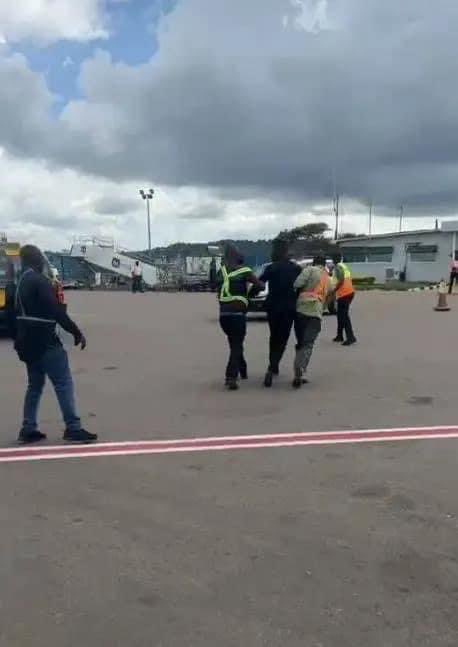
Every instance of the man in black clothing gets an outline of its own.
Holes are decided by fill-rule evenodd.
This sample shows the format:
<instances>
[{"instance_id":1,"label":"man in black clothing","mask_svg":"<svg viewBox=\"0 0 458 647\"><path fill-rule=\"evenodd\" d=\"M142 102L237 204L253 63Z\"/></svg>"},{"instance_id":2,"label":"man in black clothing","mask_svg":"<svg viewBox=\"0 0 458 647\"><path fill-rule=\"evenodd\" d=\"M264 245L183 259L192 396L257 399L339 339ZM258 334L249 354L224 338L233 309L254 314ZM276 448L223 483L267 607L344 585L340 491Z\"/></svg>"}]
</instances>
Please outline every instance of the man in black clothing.
<instances>
[{"instance_id":1,"label":"man in black clothing","mask_svg":"<svg viewBox=\"0 0 458 647\"><path fill-rule=\"evenodd\" d=\"M64 305L60 304L50 280L44 275L45 260L39 249L31 245L25 245L21 250L22 274L18 282L15 301L15 323L13 332L15 340L15 348L20 359L26 364L28 376L28 387L25 397L23 422L19 437L19 442L32 443L45 439L46 435L38 429L37 419L40 402L47 375L52 382L65 423L64 439L71 442L91 442L96 440L97 436L83 429L76 408L73 382L67 354L56 332L56 323L74 337L75 346L80 346L82 350L86 347L86 339L78 327L68 316Z\"/></svg>"},{"instance_id":2,"label":"man in black clothing","mask_svg":"<svg viewBox=\"0 0 458 647\"><path fill-rule=\"evenodd\" d=\"M244 342L246 334L246 316L248 305L248 296L251 285L256 291L264 287L257 278L249 267L244 266L244 258L233 245L227 244L225 250L222 266L217 278L217 282L219 290L220 320L220 325L228 340L230 351L229 359L226 369L226 385L229 390L238 390L238 376L247 380L247 365L244 355Z\"/></svg>"},{"instance_id":3,"label":"man in black clothing","mask_svg":"<svg viewBox=\"0 0 458 647\"><path fill-rule=\"evenodd\" d=\"M288 258L288 246L287 241L274 241L272 252L272 263L266 267L260 278L263 283L268 283L268 295L266 301L266 307L270 331L269 352L269 364L264 381L264 385L269 388L272 386L273 379L279 372L279 365L285 351L296 316L296 292L294 288L294 282L301 272L301 268Z\"/></svg>"}]
</instances>

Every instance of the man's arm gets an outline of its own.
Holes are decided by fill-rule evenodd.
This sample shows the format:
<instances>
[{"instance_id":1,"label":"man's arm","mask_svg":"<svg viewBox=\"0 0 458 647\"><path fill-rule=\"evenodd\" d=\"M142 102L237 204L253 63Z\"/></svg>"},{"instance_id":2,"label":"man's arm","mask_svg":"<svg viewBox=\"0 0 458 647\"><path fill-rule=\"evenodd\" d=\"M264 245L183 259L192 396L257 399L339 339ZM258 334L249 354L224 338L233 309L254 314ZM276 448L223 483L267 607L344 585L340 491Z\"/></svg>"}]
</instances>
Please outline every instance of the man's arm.
<instances>
[{"instance_id":1,"label":"man's arm","mask_svg":"<svg viewBox=\"0 0 458 647\"><path fill-rule=\"evenodd\" d=\"M343 285L345 278L344 270L343 270L341 266L337 265L336 265L334 269L334 274L337 280L337 282L333 290L333 292L337 292L338 289Z\"/></svg>"},{"instance_id":2,"label":"man's arm","mask_svg":"<svg viewBox=\"0 0 458 647\"><path fill-rule=\"evenodd\" d=\"M310 275L310 268L306 267L301 272L296 279L294 283L294 289L300 289L305 286L305 285L309 279Z\"/></svg>"},{"instance_id":3,"label":"man's arm","mask_svg":"<svg viewBox=\"0 0 458 647\"><path fill-rule=\"evenodd\" d=\"M49 316L57 322L62 328L73 336L75 341L75 345L81 344L82 348L86 345L84 336L76 324L67 314L64 306L58 303L58 301L52 285L45 277L40 277L37 287L39 298Z\"/></svg>"}]
</instances>

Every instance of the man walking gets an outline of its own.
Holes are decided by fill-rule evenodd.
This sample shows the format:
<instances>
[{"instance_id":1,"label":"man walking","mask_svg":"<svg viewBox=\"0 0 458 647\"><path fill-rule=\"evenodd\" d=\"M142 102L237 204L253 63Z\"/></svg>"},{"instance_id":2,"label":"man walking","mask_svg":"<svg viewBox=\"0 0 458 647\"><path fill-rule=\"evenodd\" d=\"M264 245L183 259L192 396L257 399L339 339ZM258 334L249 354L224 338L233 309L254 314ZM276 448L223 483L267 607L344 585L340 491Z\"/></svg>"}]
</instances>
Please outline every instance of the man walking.
<instances>
[{"instance_id":1,"label":"man walking","mask_svg":"<svg viewBox=\"0 0 458 647\"><path fill-rule=\"evenodd\" d=\"M269 364L264 380L264 386L268 388L272 386L274 376L279 375L279 366L287 345L296 315L296 291L294 287L294 283L302 269L288 258L288 243L283 240L277 240L273 242L272 253L272 263L267 266L260 277L260 281L268 285L268 294L266 300L266 308L270 332L269 347Z\"/></svg>"},{"instance_id":2,"label":"man walking","mask_svg":"<svg viewBox=\"0 0 458 647\"><path fill-rule=\"evenodd\" d=\"M263 286L249 267L244 266L244 258L233 245L228 244L225 249L223 261L217 280L219 289L220 325L228 340L230 352L228 363L226 369L226 385L229 390L238 390L238 376L247 380L247 365L244 355L244 342L246 334L246 315L248 307L248 298L250 286L261 290Z\"/></svg>"},{"instance_id":3,"label":"man walking","mask_svg":"<svg viewBox=\"0 0 458 647\"><path fill-rule=\"evenodd\" d=\"M39 431L37 417L46 377L50 379L54 388L65 424L64 440L85 443L96 441L97 435L83 429L75 404L74 387L67 354L56 332L56 323L74 337L75 346L80 346L82 350L86 347L86 339L75 323L67 316L65 306L59 303L51 281L44 275L45 259L38 247L27 245L20 249L22 274L18 282L15 301L15 348L20 359L26 364L28 376L28 384L24 403L23 422L18 441L25 443L32 443L45 439L47 435Z\"/></svg>"},{"instance_id":4,"label":"man walking","mask_svg":"<svg viewBox=\"0 0 458 647\"><path fill-rule=\"evenodd\" d=\"M143 292L142 281L142 269L138 260L134 264L132 271L132 293Z\"/></svg>"},{"instance_id":5,"label":"man walking","mask_svg":"<svg viewBox=\"0 0 458 647\"><path fill-rule=\"evenodd\" d=\"M450 270L450 276L448 292L449 295L452 294L453 290L454 283L457 281L458 275L458 252L455 252L454 257L454 258L451 263Z\"/></svg>"},{"instance_id":6,"label":"man walking","mask_svg":"<svg viewBox=\"0 0 458 647\"><path fill-rule=\"evenodd\" d=\"M307 381L304 377L308 367L316 340L321 331L323 311L323 307L330 291L330 278L326 268L326 260L324 256L316 256L313 261L313 265L305 268L297 278L293 286L299 291L297 302L297 314L295 322L297 341L294 369L293 387L299 389Z\"/></svg>"},{"instance_id":7,"label":"man walking","mask_svg":"<svg viewBox=\"0 0 458 647\"><path fill-rule=\"evenodd\" d=\"M350 346L356 343L356 338L354 333L350 316L350 307L354 297L355 293L349 268L343 263L341 254L336 254L333 256L334 268L334 276L337 282L334 290L337 301L337 320L338 324L337 335L333 341L342 343L343 346ZM344 331L346 338L344 340Z\"/></svg>"}]
</instances>

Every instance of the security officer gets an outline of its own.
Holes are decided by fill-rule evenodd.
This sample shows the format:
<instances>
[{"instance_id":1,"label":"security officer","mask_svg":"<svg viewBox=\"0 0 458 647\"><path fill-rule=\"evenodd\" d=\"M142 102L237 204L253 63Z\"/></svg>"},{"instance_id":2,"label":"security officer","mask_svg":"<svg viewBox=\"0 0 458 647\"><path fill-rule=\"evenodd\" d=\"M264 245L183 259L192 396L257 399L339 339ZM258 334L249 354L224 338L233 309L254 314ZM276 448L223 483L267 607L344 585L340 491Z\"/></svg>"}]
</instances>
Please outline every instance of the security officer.
<instances>
[{"instance_id":1,"label":"security officer","mask_svg":"<svg viewBox=\"0 0 458 647\"><path fill-rule=\"evenodd\" d=\"M342 261L342 255L338 253L333 256L334 268L334 276L336 283L335 289L334 289L337 301L337 320L338 324L337 335L333 341L342 343L343 346L350 346L356 343L356 338L354 333L350 316L350 307L355 295L350 269ZM344 340L344 331L346 336Z\"/></svg>"},{"instance_id":2,"label":"security officer","mask_svg":"<svg viewBox=\"0 0 458 647\"><path fill-rule=\"evenodd\" d=\"M244 265L244 258L233 245L228 244L225 248L222 266L217 278L219 293L220 317L220 325L228 340L230 351L229 359L226 369L226 385L229 390L238 390L238 376L247 380L247 365L244 355L244 342L246 334L246 316L249 302L248 297L251 286L257 291L261 290L264 286L254 274L251 268Z\"/></svg>"}]
</instances>

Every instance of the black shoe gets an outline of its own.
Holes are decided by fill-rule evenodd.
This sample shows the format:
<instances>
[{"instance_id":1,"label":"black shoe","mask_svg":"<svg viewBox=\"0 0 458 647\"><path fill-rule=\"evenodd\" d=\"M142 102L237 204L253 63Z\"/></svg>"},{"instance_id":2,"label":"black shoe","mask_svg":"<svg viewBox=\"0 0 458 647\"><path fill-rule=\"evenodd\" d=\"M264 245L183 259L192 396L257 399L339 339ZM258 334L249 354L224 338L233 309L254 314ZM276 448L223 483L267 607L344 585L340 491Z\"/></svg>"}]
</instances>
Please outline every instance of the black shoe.
<instances>
[{"instance_id":1,"label":"black shoe","mask_svg":"<svg viewBox=\"0 0 458 647\"><path fill-rule=\"evenodd\" d=\"M83 429L77 431L73 431L65 430L63 438L66 441L73 443L83 443L88 444L97 441L97 434L91 433Z\"/></svg>"},{"instance_id":2,"label":"black shoe","mask_svg":"<svg viewBox=\"0 0 458 647\"><path fill-rule=\"evenodd\" d=\"M21 430L18 437L18 442L25 444L30 444L34 443L39 442L47 438L46 434L39 431L32 431L28 432Z\"/></svg>"},{"instance_id":3,"label":"black shoe","mask_svg":"<svg viewBox=\"0 0 458 647\"><path fill-rule=\"evenodd\" d=\"M357 342L356 338L353 339L347 340L342 343L342 346L350 346L356 343Z\"/></svg>"},{"instance_id":4,"label":"black shoe","mask_svg":"<svg viewBox=\"0 0 458 647\"><path fill-rule=\"evenodd\" d=\"M292 383L293 388L298 389L300 389L301 388L303 383L302 378L298 377L295 377Z\"/></svg>"},{"instance_id":5,"label":"black shoe","mask_svg":"<svg viewBox=\"0 0 458 647\"><path fill-rule=\"evenodd\" d=\"M333 340L333 342L341 343L345 341L344 340L343 337L336 336Z\"/></svg>"},{"instance_id":6,"label":"black shoe","mask_svg":"<svg viewBox=\"0 0 458 647\"><path fill-rule=\"evenodd\" d=\"M264 382L264 387L269 388L271 388L273 383L273 372L270 370L268 370L265 375Z\"/></svg>"},{"instance_id":7,"label":"black shoe","mask_svg":"<svg viewBox=\"0 0 458 647\"><path fill-rule=\"evenodd\" d=\"M231 391L235 391L239 389L239 387L237 381L233 379L230 379L226 380L226 385L227 389Z\"/></svg>"},{"instance_id":8,"label":"black shoe","mask_svg":"<svg viewBox=\"0 0 458 647\"><path fill-rule=\"evenodd\" d=\"M241 380L247 380L248 378L247 367L243 367L245 368L241 368L239 372Z\"/></svg>"}]
</instances>

